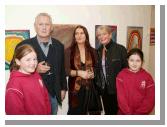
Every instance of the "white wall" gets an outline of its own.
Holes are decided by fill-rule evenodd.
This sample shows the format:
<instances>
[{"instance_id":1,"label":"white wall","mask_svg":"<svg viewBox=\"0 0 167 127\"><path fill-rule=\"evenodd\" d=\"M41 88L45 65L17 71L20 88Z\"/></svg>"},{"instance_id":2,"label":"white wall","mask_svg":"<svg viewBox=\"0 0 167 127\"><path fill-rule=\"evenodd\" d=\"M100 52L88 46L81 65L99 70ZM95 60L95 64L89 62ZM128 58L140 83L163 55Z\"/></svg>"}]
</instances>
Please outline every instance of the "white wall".
<instances>
[{"instance_id":1,"label":"white wall","mask_svg":"<svg viewBox=\"0 0 167 127\"><path fill-rule=\"evenodd\" d=\"M151 6L133 6L135 5L129 6L122 5L116 6L108 6L110 5L102 6L94 6L90 5L86 6L72 6L70 5L58 6L14 6L8 5L7 7L6 5L6 12L5 16L6 20L6 29L30 29L30 31L31 37L35 36L35 32L33 27L34 19L37 14L41 12L46 12L50 14L52 16L54 25L55 24L81 24L87 27L90 37L90 41L92 46L94 47L95 45L95 25L102 25L100 24L109 25L117 25L117 42L125 46L126 46L127 36L127 26L136 26L143 27L143 38L142 51L143 49L145 59L144 68L148 70L154 70L153 66L150 66L153 68L149 69L149 67L150 63L154 63L154 59L152 60L151 52L155 52L152 48L150 52L149 39L149 32L151 24L152 24L151 19L155 20L150 16L152 15L151 11L154 11ZM9 72L6 72L6 81L8 80ZM154 77L154 71L151 71L151 73ZM66 102L67 104L67 100L65 100Z\"/></svg>"}]
</instances>

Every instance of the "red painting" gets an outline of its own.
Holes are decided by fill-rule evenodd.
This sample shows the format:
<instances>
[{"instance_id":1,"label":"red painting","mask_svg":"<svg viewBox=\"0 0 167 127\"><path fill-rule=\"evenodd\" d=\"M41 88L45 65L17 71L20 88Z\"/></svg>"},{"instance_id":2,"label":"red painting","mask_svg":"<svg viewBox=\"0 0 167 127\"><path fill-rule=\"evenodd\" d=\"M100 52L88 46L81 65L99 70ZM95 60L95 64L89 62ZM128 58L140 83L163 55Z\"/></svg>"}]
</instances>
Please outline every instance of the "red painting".
<instances>
[{"instance_id":1,"label":"red painting","mask_svg":"<svg viewBox=\"0 0 167 127\"><path fill-rule=\"evenodd\" d=\"M142 40L143 28L141 27L128 27L128 31L127 44L127 49L128 51L133 48L137 48L142 49Z\"/></svg>"},{"instance_id":2,"label":"red painting","mask_svg":"<svg viewBox=\"0 0 167 127\"><path fill-rule=\"evenodd\" d=\"M155 43L155 28L150 28L150 45L154 45Z\"/></svg>"}]
</instances>

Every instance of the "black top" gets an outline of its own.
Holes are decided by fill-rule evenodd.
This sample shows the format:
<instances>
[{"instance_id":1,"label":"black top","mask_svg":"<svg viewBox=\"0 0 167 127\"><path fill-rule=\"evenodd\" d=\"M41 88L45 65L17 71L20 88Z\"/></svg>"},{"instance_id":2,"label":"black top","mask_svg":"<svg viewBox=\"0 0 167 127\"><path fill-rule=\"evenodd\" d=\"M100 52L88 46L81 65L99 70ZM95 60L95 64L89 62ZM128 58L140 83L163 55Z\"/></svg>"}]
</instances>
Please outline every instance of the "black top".
<instances>
[{"instance_id":1,"label":"black top","mask_svg":"<svg viewBox=\"0 0 167 127\"><path fill-rule=\"evenodd\" d=\"M116 43L111 40L106 46L105 46L107 50L106 53L105 65L106 71L106 79L104 76L102 66L102 52L103 48L102 44L98 49L97 52L98 56L96 74L96 83L98 87L104 88L104 86L107 87L107 90L109 94L116 94L116 77L119 72L128 65L127 62L127 51L125 47L121 45Z\"/></svg>"}]
</instances>

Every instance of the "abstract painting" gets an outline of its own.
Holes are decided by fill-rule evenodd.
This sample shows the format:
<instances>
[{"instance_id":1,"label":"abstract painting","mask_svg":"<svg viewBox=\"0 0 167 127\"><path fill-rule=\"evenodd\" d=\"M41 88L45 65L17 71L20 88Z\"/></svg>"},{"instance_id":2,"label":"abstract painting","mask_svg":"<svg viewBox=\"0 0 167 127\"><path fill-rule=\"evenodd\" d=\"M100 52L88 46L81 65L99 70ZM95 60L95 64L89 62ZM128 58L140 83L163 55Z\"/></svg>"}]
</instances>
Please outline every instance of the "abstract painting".
<instances>
[{"instance_id":1,"label":"abstract painting","mask_svg":"<svg viewBox=\"0 0 167 127\"><path fill-rule=\"evenodd\" d=\"M127 28L127 49L128 51L133 48L137 48L142 49L142 41L143 31L143 27L131 27L131 26Z\"/></svg>"},{"instance_id":2,"label":"abstract painting","mask_svg":"<svg viewBox=\"0 0 167 127\"><path fill-rule=\"evenodd\" d=\"M5 30L5 37L6 35L5 40L5 70L9 70L9 66L11 61L13 57L14 51L17 44L26 39L30 38L30 31L28 30Z\"/></svg>"},{"instance_id":3,"label":"abstract painting","mask_svg":"<svg viewBox=\"0 0 167 127\"><path fill-rule=\"evenodd\" d=\"M54 24L53 26L52 37L56 39L57 39L64 44L64 48L66 49L70 46L72 42L72 38L74 30L75 29L77 25L75 24Z\"/></svg>"},{"instance_id":4,"label":"abstract painting","mask_svg":"<svg viewBox=\"0 0 167 127\"><path fill-rule=\"evenodd\" d=\"M117 42L117 26L113 25L105 25L108 26L111 28L112 34L112 40L115 42ZM96 36L96 31L99 26L102 26L100 25L95 25L95 46L96 50L100 45L100 42L98 40Z\"/></svg>"}]
</instances>

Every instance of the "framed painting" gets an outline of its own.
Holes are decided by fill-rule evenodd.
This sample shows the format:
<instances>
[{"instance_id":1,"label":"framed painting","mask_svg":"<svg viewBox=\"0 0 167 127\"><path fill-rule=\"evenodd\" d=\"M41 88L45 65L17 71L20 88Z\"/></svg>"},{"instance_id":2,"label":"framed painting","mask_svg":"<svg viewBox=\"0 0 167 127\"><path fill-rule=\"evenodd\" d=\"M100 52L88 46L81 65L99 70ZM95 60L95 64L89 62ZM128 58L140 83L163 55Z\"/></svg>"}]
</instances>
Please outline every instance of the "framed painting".
<instances>
[{"instance_id":1,"label":"framed painting","mask_svg":"<svg viewBox=\"0 0 167 127\"><path fill-rule=\"evenodd\" d=\"M6 35L5 40L5 70L9 70L9 66L11 61L13 57L14 51L17 44L26 39L30 38L30 31L28 30L5 30L5 37Z\"/></svg>"},{"instance_id":2,"label":"framed painting","mask_svg":"<svg viewBox=\"0 0 167 127\"><path fill-rule=\"evenodd\" d=\"M70 46L72 42L72 38L74 30L78 24L54 24L53 27L52 35L51 36L56 39L57 39L64 44L64 48L66 49Z\"/></svg>"},{"instance_id":3,"label":"framed painting","mask_svg":"<svg viewBox=\"0 0 167 127\"><path fill-rule=\"evenodd\" d=\"M150 28L150 45L155 45L155 28Z\"/></svg>"},{"instance_id":4,"label":"framed painting","mask_svg":"<svg viewBox=\"0 0 167 127\"><path fill-rule=\"evenodd\" d=\"M111 28L112 34L112 40L115 42L117 42L117 26L113 25L105 25L108 26ZM100 45L100 42L98 40L96 36L96 31L99 26L102 26L100 25L95 25L95 46L96 50Z\"/></svg>"},{"instance_id":5,"label":"framed painting","mask_svg":"<svg viewBox=\"0 0 167 127\"><path fill-rule=\"evenodd\" d=\"M127 49L128 51L133 48L137 48L142 49L142 41L143 31L143 27L128 27L127 30Z\"/></svg>"}]
</instances>

